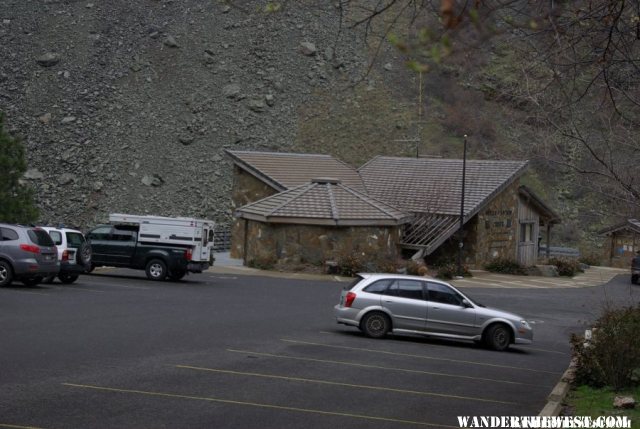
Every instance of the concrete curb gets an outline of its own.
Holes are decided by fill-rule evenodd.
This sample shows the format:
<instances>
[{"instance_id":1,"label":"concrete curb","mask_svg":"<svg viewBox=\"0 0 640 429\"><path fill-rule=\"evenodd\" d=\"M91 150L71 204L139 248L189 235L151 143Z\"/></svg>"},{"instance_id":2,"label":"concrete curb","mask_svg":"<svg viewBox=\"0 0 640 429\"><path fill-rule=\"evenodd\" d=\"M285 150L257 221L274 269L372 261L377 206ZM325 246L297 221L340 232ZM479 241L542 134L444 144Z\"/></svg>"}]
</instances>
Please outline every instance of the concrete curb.
<instances>
[{"instance_id":1,"label":"concrete curb","mask_svg":"<svg viewBox=\"0 0 640 429\"><path fill-rule=\"evenodd\" d=\"M574 357L571 361L568 368L563 374L559 381L549 395L547 399L547 403L538 415L540 416L558 416L562 409L562 404L566 396L570 389L575 373L576 361Z\"/></svg>"}]
</instances>

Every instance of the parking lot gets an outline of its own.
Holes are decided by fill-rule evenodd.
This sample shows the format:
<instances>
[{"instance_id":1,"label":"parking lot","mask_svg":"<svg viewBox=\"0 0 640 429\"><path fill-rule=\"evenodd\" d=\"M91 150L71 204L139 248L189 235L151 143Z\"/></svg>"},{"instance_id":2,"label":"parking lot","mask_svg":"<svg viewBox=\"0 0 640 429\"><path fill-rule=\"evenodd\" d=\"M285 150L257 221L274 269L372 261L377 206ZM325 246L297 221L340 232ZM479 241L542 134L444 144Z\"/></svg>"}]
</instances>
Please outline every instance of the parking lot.
<instances>
[{"instance_id":1,"label":"parking lot","mask_svg":"<svg viewBox=\"0 0 640 429\"><path fill-rule=\"evenodd\" d=\"M148 281L141 272L108 270L82 278L72 285L55 284L29 288L16 285L0 290L0 428L185 428L218 427L232 428L331 427L458 427L456 415L536 415L543 408L547 396L569 363L568 334L581 331L606 299L637 300L637 295L620 276L604 288L517 289L509 290L472 288L468 293L486 304L520 313L535 323L536 338L533 346L517 346L504 353L491 351L469 343L409 337L392 337L382 340L367 339L356 330L334 323L332 308L338 300L341 283L213 274L193 275L178 283Z\"/></svg>"}]
</instances>

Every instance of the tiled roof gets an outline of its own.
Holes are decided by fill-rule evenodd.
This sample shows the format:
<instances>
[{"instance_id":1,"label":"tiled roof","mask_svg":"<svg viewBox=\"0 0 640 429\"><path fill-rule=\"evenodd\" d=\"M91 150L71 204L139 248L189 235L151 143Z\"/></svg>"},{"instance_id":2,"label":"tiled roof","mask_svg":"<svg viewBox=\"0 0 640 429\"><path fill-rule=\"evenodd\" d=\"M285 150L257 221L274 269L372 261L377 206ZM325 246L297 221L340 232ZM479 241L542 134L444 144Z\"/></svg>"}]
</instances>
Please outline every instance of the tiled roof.
<instances>
[{"instance_id":1,"label":"tiled roof","mask_svg":"<svg viewBox=\"0 0 640 429\"><path fill-rule=\"evenodd\" d=\"M460 210L462 175L462 159L400 158L379 156L370 161L358 170L362 177L369 195L401 209L412 212L433 213L459 216ZM486 203L520 176L528 164L524 161L466 160L465 198L465 218L469 218L480 210Z\"/></svg>"},{"instance_id":2,"label":"tiled roof","mask_svg":"<svg viewBox=\"0 0 640 429\"><path fill-rule=\"evenodd\" d=\"M316 179L312 182L244 206L236 210L236 216L265 222L286 223L351 226L356 225L396 225L407 222L410 216L405 213L373 199L342 184L337 179Z\"/></svg>"},{"instance_id":3,"label":"tiled roof","mask_svg":"<svg viewBox=\"0 0 640 429\"><path fill-rule=\"evenodd\" d=\"M410 224L406 226L402 240L403 247L424 250L427 255L431 253L454 234L459 228L463 160L457 159L402 158L380 156L373 159L358 170L370 195L395 207L416 214ZM527 161L504 161L466 160L464 216L466 222L523 173L527 165Z\"/></svg>"},{"instance_id":4,"label":"tiled roof","mask_svg":"<svg viewBox=\"0 0 640 429\"><path fill-rule=\"evenodd\" d=\"M600 234L610 234L617 231L626 229L636 233L640 233L640 220L634 219L627 219L627 220L612 226L599 231Z\"/></svg>"},{"instance_id":5,"label":"tiled roof","mask_svg":"<svg viewBox=\"0 0 640 429\"><path fill-rule=\"evenodd\" d=\"M361 178L355 169L347 164L329 155L262 152L240 151L227 151L234 162L277 190L282 191L306 184L316 177L330 177L340 179L342 184L360 192L366 192Z\"/></svg>"}]
</instances>

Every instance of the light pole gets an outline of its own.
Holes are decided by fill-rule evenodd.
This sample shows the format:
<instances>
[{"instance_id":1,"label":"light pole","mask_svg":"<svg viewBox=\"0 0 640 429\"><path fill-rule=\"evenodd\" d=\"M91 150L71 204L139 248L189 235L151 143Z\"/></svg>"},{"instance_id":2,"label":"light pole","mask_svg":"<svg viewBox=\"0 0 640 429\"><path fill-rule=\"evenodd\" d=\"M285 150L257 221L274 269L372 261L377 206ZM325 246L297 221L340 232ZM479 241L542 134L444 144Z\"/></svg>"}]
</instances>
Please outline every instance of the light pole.
<instances>
[{"instance_id":1,"label":"light pole","mask_svg":"<svg viewBox=\"0 0 640 429\"><path fill-rule=\"evenodd\" d=\"M459 239L458 248L458 277L463 278L463 269L462 267L464 239L463 233L464 219L464 210L465 190L466 168L467 139L467 136L465 133L464 138L463 154L462 173L461 200L460 203L460 221L458 235Z\"/></svg>"}]
</instances>

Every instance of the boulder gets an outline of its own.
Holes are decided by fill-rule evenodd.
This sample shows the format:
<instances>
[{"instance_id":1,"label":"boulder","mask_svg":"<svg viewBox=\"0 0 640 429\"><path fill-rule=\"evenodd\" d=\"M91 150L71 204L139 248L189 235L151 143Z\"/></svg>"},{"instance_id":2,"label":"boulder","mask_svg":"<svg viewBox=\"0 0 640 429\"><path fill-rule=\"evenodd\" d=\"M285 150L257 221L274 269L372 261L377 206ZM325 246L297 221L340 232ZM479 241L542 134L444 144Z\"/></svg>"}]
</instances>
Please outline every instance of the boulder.
<instances>
[{"instance_id":1,"label":"boulder","mask_svg":"<svg viewBox=\"0 0 640 429\"><path fill-rule=\"evenodd\" d=\"M635 403L636 405L634 398L630 396L617 396L614 398L614 402L613 404L614 408L623 409L631 409L635 408Z\"/></svg>"},{"instance_id":2,"label":"boulder","mask_svg":"<svg viewBox=\"0 0 640 429\"><path fill-rule=\"evenodd\" d=\"M47 53L35 59L37 60L35 61L40 65L44 67L51 67L59 63L60 59L59 55L58 55L54 53Z\"/></svg>"},{"instance_id":3,"label":"boulder","mask_svg":"<svg viewBox=\"0 0 640 429\"><path fill-rule=\"evenodd\" d=\"M310 56L315 56L317 52L317 49L314 43L304 41L306 42L300 42L300 51L303 55Z\"/></svg>"}]
</instances>

